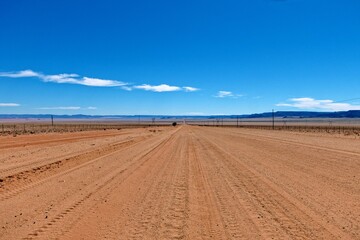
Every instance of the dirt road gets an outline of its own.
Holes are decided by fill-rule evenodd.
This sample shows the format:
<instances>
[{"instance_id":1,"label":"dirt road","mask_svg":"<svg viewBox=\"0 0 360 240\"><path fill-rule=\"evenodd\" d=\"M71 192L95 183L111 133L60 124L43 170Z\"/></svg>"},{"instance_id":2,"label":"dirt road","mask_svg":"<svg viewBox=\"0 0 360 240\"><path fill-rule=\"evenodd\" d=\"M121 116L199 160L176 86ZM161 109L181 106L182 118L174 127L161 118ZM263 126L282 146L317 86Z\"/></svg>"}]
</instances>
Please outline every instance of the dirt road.
<instances>
[{"instance_id":1,"label":"dirt road","mask_svg":"<svg viewBox=\"0 0 360 240\"><path fill-rule=\"evenodd\" d=\"M110 132L55 134L50 137L42 135L13 138L0 138L0 239L360 239L360 144L358 139L340 138L261 130L180 126L176 128L133 129Z\"/></svg>"}]
</instances>

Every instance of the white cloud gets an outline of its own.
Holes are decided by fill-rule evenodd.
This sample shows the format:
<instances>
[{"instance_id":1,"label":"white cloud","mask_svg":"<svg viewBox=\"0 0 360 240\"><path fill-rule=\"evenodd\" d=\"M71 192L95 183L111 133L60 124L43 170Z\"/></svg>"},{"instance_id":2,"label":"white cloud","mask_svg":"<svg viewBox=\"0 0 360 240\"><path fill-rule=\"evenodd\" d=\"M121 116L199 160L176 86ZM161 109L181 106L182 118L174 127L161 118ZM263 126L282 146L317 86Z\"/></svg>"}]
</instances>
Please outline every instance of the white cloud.
<instances>
[{"instance_id":1,"label":"white cloud","mask_svg":"<svg viewBox=\"0 0 360 240\"><path fill-rule=\"evenodd\" d=\"M145 90L147 91L160 92L165 92L180 91L181 89L180 87L176 86L170 86L166 84L154 85L145 84L137 86L136 86L133 88Z\"/></svg>"},{"instance_id":2,"label":"white cloud","mask_svg":"<svg viewBox=\"0 0 360 240\"><path fill-rule=\"evenodd\" d=\"M103 79L86 77L81 77L77 74L65 74L47 75L29 70L23 70L25 71L11 72L0 72L0 77L20 78L27 77L36 77L40 79L45 82L65 83L72 84L76 84L88 86L101 87L109 87L124 86L128 84L120 81Z\"/></svg>"},{"instance_id":3,"label":"white cloud","mask_svg":"<svg viewBox=\"0 0 360 240\"><path fill-rule=\"evenodd\" d=\"M241 94L234 94L233 92L229 91L218 91L217 95L215 95L215 97L220 98L236 98L244 96Z\"/></svg>"},{"instance_id":4,"label":"white cloud","mask_svg":"<svg viewBox=\"0 0 360 240\"><path fill-rule=\"evenodd\" d=\"M101 87L107 87L124 86L127 84L119 81L103 79L85 77L79 78L79 75L75 74L59 74L57 75L42 75L38 77L41 79L47 82L63 83L76 84L88 86Z\"/></svg>"},{"instance_id":5,"label":"white cloud","mask_svg":"<svg viewBox=\"0 0 360 240\"><path fill-rule=\"evenodd\" d=\"M7 77L14 78L31 77L39 77L40 75L40 74L35 72L31 70L22 70L24 71L10 72L0 72L0 77Z\"/></svg>"},{"instance_id":6,"label":"white cloud","mask_svg":"<svg viewBox=\"0 0 360 240\"><path fill-rule=\"evenodd\" d=\"M115 80L102 79L98 78L83 77L77 74L69 74L65 73L52 75L48 75L30 70L23 70L25 71L9 72L0 72L0 77L18 78L35 77L45 82L52 82L62 84L75 84L87 86L98 87L119 87L124 90L129 91L133 90L134 88L139 89L156 92L164 92L181 91L190 92L199 91L200 89L194 87L186 86L185 87L171 86L166 84L154 85L144 84L136 86L131 86L130 84Z\"/></svg>"},{"instance_id":7,"label":"white cloud","mask_svg":"<svg viewBox=\"0 0 360 240\"><path fill-rule=\"evenodd\" d=\"M182 88L187 92L191 92L198 91L201 89L193 87L186 86Z\"/></svg>"},{"instance_id":8,"label":"white cloud","mask_svg":"<svg viewBox=\"0 0 360 240\"><path fill-rule=\"evenodd\" d=\"M221 98L228 97L232 97L234 96L232 92L228 91L219 91L216 96L216 97Z\"/></svg>"},{"instance_id":9,"label":"white cloud","mask_svg":"<svg viewBox=\"0 0 360 240\"><path fill-rule=\"evenodd\" d=\"M39 75L39 78L46 82L64 83L67 83L76 84L78 80L75 78L79 76L76 74L58 74L56 75Z\"/></svg>"},{"instance_id":10,"label":"white cloud","mask_svg":"<svg viewBox=\"0 0 360 240\"><path fill-rule=\"evenodd\" d=\"M88 86L92 86L107 87L124 86L128 84L119 81L111 80L102 79L94 78L83 77L82 80L79 81L79 85L80 84Z\"/></svg>"},{"instance_id":11,"label":"white cloud","mask_svg":"<svg viewBox=\"0 0 360 240\"><path fill-rule=\"evenodd\" d=\"M91 106L86 108L89 110L96 110L97 108L98 107L93 107Z\"/></svg>"},{"instance_id":12,"label":"white cloud","mask_svg":"<svg viewBox=\"0 0 360 240\"><path fill-rule=\"evenodd\" d=\"M132 91L132 87L128 86L121 86L122 89L128 91Z\"/></svg>"},{"instance_id":13,"label":"white cloud","mask_svg":"<svg viewBox=\"0 0 360 240\"><path fill-rule=\"evenodd\" d=\"M165 84L156 85L142 84L143 85L134 86L133 88L140 89L148 91L159 92L166 92L181 91L190 92L199 91L200 89L193 87L188 86L182 87L176 86L172 86ZM128 89L130 90L132 90L132 88L130 88ZM125 89L125 90L129 90L127 89Z\"/></svg>"},{"instance_id":14,"label":"white cloud","mask_svg":"<svg viewBox=\"0 0 360 240\"><path fill-rule=\"evenodd\" d=\"M0 107L16 107L20 106L20 104L14 103L0 103Z\"/></svg>"},{"instance_id":15,"label":"white cloud","mask_svg":"<svg viewBox=\"0 0 360 240\"><path fill-rule=\"evenodd\" d=\"M347 103L338 103L332 100L317 100L313 98L292 98L288 100L288 103L282 103L276 104L276 106L283 107L292 107L302 109L317 109L335 111L360 110L360 105L354 105Z\"/></svg>"}]
</instances>

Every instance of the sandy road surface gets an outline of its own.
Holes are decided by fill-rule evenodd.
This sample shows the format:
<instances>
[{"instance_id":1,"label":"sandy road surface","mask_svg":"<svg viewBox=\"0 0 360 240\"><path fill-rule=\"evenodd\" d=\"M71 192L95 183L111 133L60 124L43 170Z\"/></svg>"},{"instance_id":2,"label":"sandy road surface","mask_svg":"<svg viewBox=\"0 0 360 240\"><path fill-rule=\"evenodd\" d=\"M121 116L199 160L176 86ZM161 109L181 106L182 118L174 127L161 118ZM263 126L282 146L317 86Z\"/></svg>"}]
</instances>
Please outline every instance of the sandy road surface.
<instances>
[{"instance_id":1,"label":"sandy road surface","mask_svg":"<svg viewBox=\"0 0 360 240\"><path fill-rule=\"evenodd\" d=\"M360 140L271 131L181 126L176 128L139 129L123 130L111 134L97 133L86 133L80 137L76 135L55 135L48 142L37 136L13 139L12 143L4 143L4 138L0 138L0 190L0 239L360 239ZM58 141L54 140L65 136L70 139Z\"/></svg>"}]
</instances>

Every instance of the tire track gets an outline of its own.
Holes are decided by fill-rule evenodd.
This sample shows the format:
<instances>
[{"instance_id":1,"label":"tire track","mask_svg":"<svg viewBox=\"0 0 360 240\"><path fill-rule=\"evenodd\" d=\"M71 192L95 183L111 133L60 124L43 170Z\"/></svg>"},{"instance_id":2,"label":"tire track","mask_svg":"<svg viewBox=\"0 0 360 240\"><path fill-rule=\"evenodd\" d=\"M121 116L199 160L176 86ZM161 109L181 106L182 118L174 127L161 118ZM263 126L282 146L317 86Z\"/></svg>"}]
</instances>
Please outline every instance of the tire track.
<instances>
[{"instance_id":1,"label":"tire track","mask_svg":"<svg viewBox=\"0 0 360 240\"><path fill-rule=\"evenodd\" d=\"M289 140L284 140L279 138L266 136L262 135L255 134L251 134L242 132L237 134L240 135L244 135L248 137L246 138L252 137L252 139L259 141L267 142L270 140L273 142L278 142L288 144L305 147L315 149L317 150L328 151L336 153L350 155L358 157L360 156L360 153L356 152L349 151L336 149L327 147L313 145L313 144L300 143L300 142ZM263 139L258 139L261 138Z\"/></svg>"},{"instance_id":2,"label":"tire track","mask_svg":"<svg viewBox=\"0 0 360 240\"><path fill-rule=\"evenodd\" d=\"M27 142L19 143L13 143L18 141L11 141L6 144L2 145L0 145L0 149L9 149L13 148L29 146L56 143L63 143L74 142L80 140L90 139L106 137L117 136L127 134L122 132L120 133L116 133L100 134L99 135L97 131L97 134L83 136L77 137L72 137L58 138L51 140L43 140L33 141L29 142L30 138Z\"/></svg>"},{"instance_id":3,"label":"tire track","mask_svg":"<svg viewBox=\"0 0 360 240\"><path fill-rule=\"evenodd\" d=\"M239 160L223 150L215 143L203 137L208 146L205 148L213 150L213 155L217 155L219 159L223 159L223 163L227 165L226 171L223 175L223 179L228 179L227 182L232 183L234 189L238 192L246 190L240 194L238 198L248 197L246 202L252 204L247 206L248 212L253 212L254 217L260 212L259 219L263 219L259 224L262 228L265 223L265 228L271 233L270 237L277 236L278 233L273 232L274 228L273 226L277 226L277 229L281 229L285 237L289 237L296 238L301 236L305 236L310 239L335 239L344 238L348 239L352 238L336 227L332 225L325 224L317 215L311 212L308 208L286 193L282 191L275 185L240 162ZM236 182L241 183L240 185L235 185Z\"/></svg>"},{"instance_id":4,"label":"tire track","mask_svg":"<svg viewBox=\"0 0 360 240\"><path fill-rule=\"evenodd\" d=\"M47 173L51 172L52 174L77 165L92 159L114 152L142 141L146 140L150 136L143 136L139 137L134 137L128 140L122 141L104 146L98 147L93 150L86 150L79 153L75 155L71 154L60 156L54 159L46 159L41 161L35 162L5 170L1 171L0 174L5 177L1 177L0 188L0 193L7 189L17 187L15 186L20 185L24 182L32 182L32 178L38 178Z\"/></svg>"},{"instance_id":5,"label":"tire track","mask_svg":"<svg viewBox=\"0 0 360 240\"><path fill-rule=\"evenodd\" d=\"M153 231L152 226L159 226L159 220L163 214L164 206L164 202L169 196L168 190L173 180L173 176L171 170L175 169L174 161L173 160L181 149L180 147L174 150L175 140L165 148L160 157L162 161L156 163L156 165L152 168L144 181L148 181L149 183L145 185L146 187L139 200L140 208L134 212L134 217L124 225L129 226L125 229L124 238L133 239L140 239L153 238L157 233L151 232ZM160 198L163 201L159 201Z\"/></svg>"},{"instance_id":6,"label":"tire track","mask_svg":"<svg viewBox=\"0 0 360 240\"><path fill-rule=\"evenodd\" d=\"M33 182L31 182L23 186L20 186L14 189L12 189L0 194L0 202L11 198L25 191L34 187L39 186L50 180L58 178L71 173L82 168L94 163L95 162L117 154L122 151L135 146L142 143L143 138L142 140L138 142L134 142L134 144L130 144L129 146L125 146L125 148L118 149L106 154L99 157L87 159L85 160L89 160L64 171L54 174L43 179L37 180ZM142 156L145 157L146 155ZM155 147L156 148L159 146Z\"/></svg>"},{"instance_id":7,"label":"tire track","mask_svg":"<svg viewBox=\"0 0 360 240\"><path fill-rule=\"evenodd\" d=\"M219 225L222 221L219 210L216 205L214 196L208 182L209 176L205 170L201 160L198 155L197 149L198 145L195 141L195 137L192 131L189 146L190 171L190 181L193 185L193 188L190 188L190 192L189 196L190 200L190 207L189 230L190 234L189 239L226 239L226 235L221 230L225 227L221 224Z\"/></svg>"},{"instance_id":8,"label":"tire track","mask_svg":"<svg viewBox=\"0 0 360 240\"><path fill-rule=\"evenodd\" d=\"M189 216L189 158L187 153L188 151L188 141L187 136L182 135L180 140L179 145L182 146L180 153L173 160L176 164L174 167L175 171L173 172L174 178L171 187L171 192L169 195L170 197L165 204L165 208L163 214L163 220L160 226L159 236L164 239L184 239L187 235L187 220Z\"/></svg>"},{"instance_id":9,"label":"tire track","mask_svg":"<svg viewBox=\"0 0 360 240\"><path fill-rule=\"evenodd\" d=\"M185 126L180 126L164 133L149 137L145 134L120 142L113 141L99 152L95 149L79 154L66 163L57 163L59 159L44 163L43 176L34 174L31 182L13 188L14 196L10 190L0 196L0 239L157 239L338 239L357 239L359 227L357 217L360 207L357 201L359 192L354 182L348 187L354 191L339 199L342 192L336 195L332 190L339 190L342 180L352 180L356 170L341 171L352 165L357 170L357 157L331 152L327 154L305 147L277 142L272 143L267 139L244 136L227 131ZM332 173L338 174L328 183L318 173L322 166L327 176ZM309 202L310 200L327 207L326 201L333 201L330 209L324 209ZM340 156L347 157L344 168L336 169L337 163L341 164L343 160ZM315 196L310 196L322 186L326 192ZM326 215L326 211L348 217L344 219L333 215ZM314 171L306 171L314 165ZM312 183L315 179L322 182ZM310 179L302 179L307 175ZM344 206L336 203L349 204ZM297 147L296 151L290 147Z\"/></svg>"},{"instance_id":10,"label":"tire track","mask_svg":"<svg viewBox=\"0 0 360 240\"><path fill-rule=\"evenodd\" d=\"M130 140L117 145L115 148L110 147L110 148L102 152L103 151L94 150L98 153L95 157L91 154L92 152L66 159L64 163L61 161L56 161L56 162L21 173L18 175L7 177L11 181L16 176L17 180L19 180L18 176L27 180L24 182L10 184L8 189L5 188L6 181L0 185L2 191L0 191L0 202L6 200L15 196L29 189L40 185L50 180L55 179L68 174L102 159L109 157L127 149L128 148L134 145L141 143L144 139L138 139L139 141ZM51 175L44 174L43 178L38 175L32 178L31 177L32 174L36 174L37 170L44 171L48 170L50 169L53 171ZM69 166L65 168L66 162L69 161ZM67 170L61 169L62 166ZM72 163L70 161L77 161ZM52 167L55 166L55 169Z\"/></svg>"},{"instance_id":11,"label":"tire track","mask_svg":"<svg viewBox=\"0 0 360 240\"><path fill-rule=\"evenodd\" d=\"M152 187L159 189L165 189L161 187L167 182L161 181L149 181L149 178L156 176L156 180L161 176L161 172L159 173L155 172L156 169L164 164L170 163L163 160L154 164L154 160L160 158L163 154L162 149L168 149L170 145L174 143L177 130L170 137L163 141L149 152L138 158L135 162L142 161L137 167L120 180L114 181L114 183L119 183L108 189L106 194L101 194L102 199L108 199L110 198L115 201L119 195L113 195L116 193L122 191L124 185L131 185L134 178L140 189L145 189L145 192L140 193L136 191L136 196L135 203L131 201L127 203L131 206L124 207L124 210L129 208L138 201L142 204L148 199L152 199L156 203L160 195L155 193L153 197L149 197L152 193ZM121 232L115 228L119 225L124 224L115 219L119 217L116 212L110 212L105 218L111 220L111 227L107 228L106 233L103 234L102 237L114 239L119 235L123 236L123 237L131 235L135 231L129 232ZM140 236L150 221L148 217L143 217L134 222L139 227L135 229ZM77 230L66 235L66 239L74 239L83 237L79 235ZM140 183L139 181L138 174L146 172L146 177L141 179ZM88 230L88 224L85 223L85 226L81 225L76 227L76 229L81 228ZM90 214L84 218L90 219L95 217L94 216ZM134 218L137 218L134 213L126 213ZM142 213L149 212L149 209L143 208ZM149 204L150 209L154 208L154 204ZM135 224L130 221L125 224L130 225ZM95 203L92 208L96 207ZM139 211L139 207L135 209ZM93 239L95 235L91 235ZM97 228L100 226L93 226ZM166 172L164 168L163 172ZM94 224L97 224L96 220Z\"/></svg>"},{"instance_id":12,"label":"tire track","mask_svg":"<svg viewBox=\"0 0 360 240\"><path fill-rule=\"evenodd\" d=\"M151 159L152 156L158 153L161 148L173 139L175 132L163 140L153 148L141 153L126 166L121 167L112 171L111 173L107 173L103 179L99 179L88 187L87 194L67 207L53 218L46 224L35 230L23 239L34 239L46 234L52 234L54 239L68 232L74 224L91 211L91 209L103 199L110 195L113 189L119 186L118 183L124 181ZM96 198L99 194L100 191L104 191L97 200ZM62 227L56 228L57 225L61 225ZM49 236L46 237L48 240Z\"/></svg>"},{"instance_id":13,"label":"tire track","mask_svg":"<svg viewBox=\"0 0 360 240\"><path fill-rule=\"evenodd\" d=\"M335 236L340 236L351 239L357 239L359 236L359 220L356 213L360 210L359 200L360 194L356 169L359 169L359 158L341 155L330 152L318 152L308 148L295 148L291 145L285 145L270 141L264 142L251 138L234 138L233 134L224 133L216 136L212 133L207 132L201 132L220 148L260 177L273 187L281 194L305 212L328 230L333 232Z\"/></svg>"},{"instance_id":14,"label":"tire track","mask_svg":"<svg viewBox=\"0 0 360 240\"><path fill-rule=\"evenodd\" d=\"M222 165L222 158L216 155L211 148L203 143L203 139L199 138L196 143L199 147L198 153L204 163L203 162L204 169L211 177L208 181L209 187L209 191L215 200L217 206L216 208L220 211L222 230L226 235L225 239L254 239L258 238L259 229L257 225L255 224L254 219L249 213L244 205L240 201L236 201L236 194L227 181L225 181L226 176L222 172L224 168Z\"/></svg>"}]
</instances>

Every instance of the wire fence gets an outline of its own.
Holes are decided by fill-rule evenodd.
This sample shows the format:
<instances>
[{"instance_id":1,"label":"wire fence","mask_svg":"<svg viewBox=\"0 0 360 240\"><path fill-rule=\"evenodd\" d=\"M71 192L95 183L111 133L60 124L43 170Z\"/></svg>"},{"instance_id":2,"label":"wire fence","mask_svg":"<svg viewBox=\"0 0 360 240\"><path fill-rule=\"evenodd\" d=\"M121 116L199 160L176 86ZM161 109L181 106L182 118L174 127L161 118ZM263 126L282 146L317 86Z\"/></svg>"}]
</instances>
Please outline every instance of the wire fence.
<instances>
[{"instance_id":1,"label":"wire fence","mask_svg":"<svg viewBox=\"0 0 360 240\"><path fill-rule=\"evenodd\" d=\"M360 136L360 119L355 119L346 121L342 120L325 120L321 119L317 120L316 119L304 120L287 120L281 119L271 120L253 120L231 119L209 119L205 120L187 120L185 124L191 125L211 127L224 127L256 129L277 130L303 132L315 132L313 133L321 132L333 134L337 134L350 135Z\"/></svg>"},{"instance_id":2,"label":"wire fence","mask_svg":"<svg viewBox=\"0 0 360 240\"><path fill-rule=\"evenodd\" d=\"M130 122L108 123L72 123L44 124L20 123L13 124L7 123L0 124L0 135L19 135L28 134L51 133L76 132L88 131L101 130L105 131L108 130L120 130L126 128L152 127L170 126L172 122L160 122L145 121L141 122Z\"/></svg>"},{"instance_id":3,"label":"wire fence","mask_svg":"<svg viewBox=\"0 0 360 240\"><path fill-rule=\"evenodd\" d=\"M173 122L181 124L211 127L229 127L255 129L280 130L303 132L323 132L335 134L353 135L360 136L360 119L350 119L346 120L342 119L273 119L262 119L220 118L198 119L184 119L180 118L176 119L159 119L151 118L153 119L124 121L98 122L73 122L41 123L0 123L0 135L7 135L34 134L42 133L63 132L76 132L98 130L118 130L126 128L152 127L167 126L171 126Z\"/></svg>"}]
</instances>

